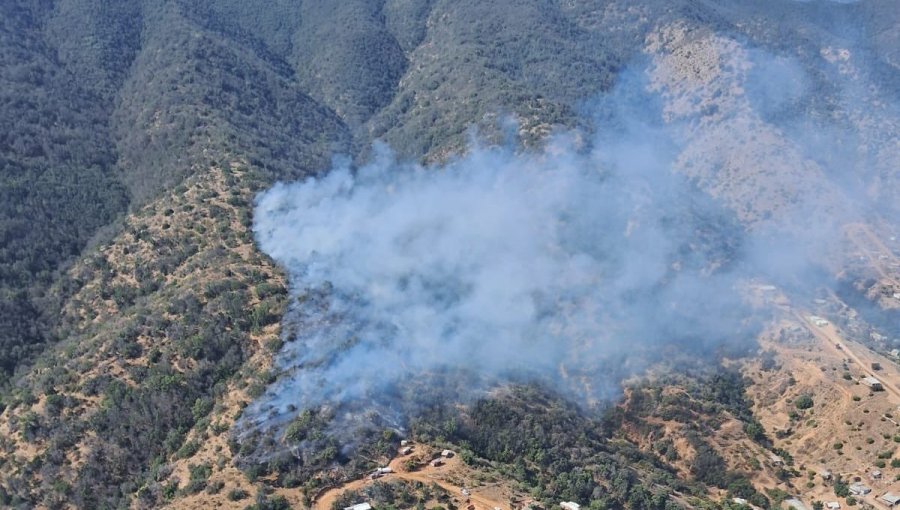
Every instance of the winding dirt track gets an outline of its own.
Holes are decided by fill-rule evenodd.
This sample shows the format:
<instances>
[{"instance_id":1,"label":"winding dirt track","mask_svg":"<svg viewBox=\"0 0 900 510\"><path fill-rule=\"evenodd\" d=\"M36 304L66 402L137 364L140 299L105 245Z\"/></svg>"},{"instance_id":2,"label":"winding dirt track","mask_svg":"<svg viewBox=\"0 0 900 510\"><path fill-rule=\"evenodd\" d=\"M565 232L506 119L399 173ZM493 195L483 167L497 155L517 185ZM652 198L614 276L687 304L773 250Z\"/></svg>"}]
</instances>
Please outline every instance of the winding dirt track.
<instances>
[{"instance_id":1,"label":"winding dirt track","mask_svg":"<svg viewBox=\"0 0 900 510\"><path fill-rule=\"evenodd\" d=\"M468 497L462 495L463 488L448 482L443 479L451 471L465 469L458 457L446 459L446 465L439 467L433 467L427 464L415 472L405 472L403 464L407 457L396 457L388 465L394 472L377 479L381 481L400 480L430 484L436 484L449 493L455 499L464 502L468 499L469 503L474 505L477 510L493 510L497 508L508 510L509 506L479 493L479 489L469 489L470 493ZM324 492L316 500L313 506L315 510L331 510L334 503L340 495L349 490L358 490L376 481L367 477L352 481Z\"/></svg>"}]
</instances>

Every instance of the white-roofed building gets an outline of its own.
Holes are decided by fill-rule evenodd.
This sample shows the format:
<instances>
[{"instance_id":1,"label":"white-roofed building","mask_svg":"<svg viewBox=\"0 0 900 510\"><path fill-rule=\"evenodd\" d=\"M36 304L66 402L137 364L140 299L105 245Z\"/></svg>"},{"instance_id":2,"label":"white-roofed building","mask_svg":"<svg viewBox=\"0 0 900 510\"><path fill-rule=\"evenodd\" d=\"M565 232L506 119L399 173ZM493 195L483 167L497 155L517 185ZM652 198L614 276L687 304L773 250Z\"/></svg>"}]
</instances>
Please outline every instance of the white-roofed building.
<instances>
[{"instance_id":1,"label":"white-roofed building","mask_svg":"<svg viewBox=\"0 0 900 510\"><path fill-rule=\"evenodd\" d=\"M879 498L880 501L890 507L894 507L900 503L900 495L897 495L891 492L887 492Z\"/></svg>"},{"instance_id":2,"label":"white-roofed building","mask_svg":"<svg viewBox=\"0 0 900 510\"><path fill-rule=\"evenodd\" d=\"M871 488L860 482L855 482L850 485L849 488L850 493L856 496L863 496L871 492Z\"/></svg>"},{"instance_id":3,"label":"white-roofed building","mask_svg":"<svg viewBox=\"0 0 900 510\"><path fill-rule=\"evenodd\" d=\"M860 378L860 382L874 391L882 391L883 387L882 383L875 377L868 376L861 379Z\"/></svg>"}]
</instances>

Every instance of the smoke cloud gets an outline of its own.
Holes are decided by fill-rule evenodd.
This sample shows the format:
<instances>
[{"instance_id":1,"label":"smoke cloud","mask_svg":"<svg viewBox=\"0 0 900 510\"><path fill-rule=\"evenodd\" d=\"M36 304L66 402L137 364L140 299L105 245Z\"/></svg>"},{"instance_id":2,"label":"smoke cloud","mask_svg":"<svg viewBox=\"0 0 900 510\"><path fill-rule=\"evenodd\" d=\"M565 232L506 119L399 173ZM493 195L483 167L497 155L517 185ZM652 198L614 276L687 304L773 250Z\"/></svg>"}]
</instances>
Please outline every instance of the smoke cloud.
<instances>
[{"instance_id":1,"label":"smoke cloud","mask_svg":"<svg viewBox=\"0 0 900 510\"><path fill-rule=\"evenodd\" d=\"M731 279L718 273L703 275L724 257L711 246L708 252L691 250L690 243L719 234L715 208L659 162L652 140L603 152L576 152L570 134L552 140L542 154L517 154L508 148L475 147L464 157L443 167L429 168L398 164L383 145L374 161L354 173L343 163L320 179L274 187L258 201L256 231L261 248L291 271L303 319L297 322L297 341L289 343L280 361L293 372L276 394L313 404L376 397L385 383L398 382L432 370L462 367L501 380L516 374L580 371L600 365L602 360L657 343L664 332L693 340L734 335L739 321L727 300L711 299L713 295L730 296ZM711 310L718 321L703 320Z\"/></svg>"},{"instance_id":2,"label":"smoke cloud","mask_svg":"<svg viewBox=\"0 0 900 510\"><path fill-rule=\"evenodd\" d=\"M398 161L387 146L377 145L372 161L358 169L342 158L326 174L295 183L280 183L257 198L254 227L259 247L289 271L292 303L284 322L285 345L277 357L278 380L245 411L238 430L274 427L296 415L296 409L329 407L337 432L370 423L401 428L417 406L435 397L462 402L512 382L538 381L587 406L616 397L622 380L656 362L752 349L758 321L738 290L751 279L781 282L813 274L823 263L822 248L839 236L838 225L854 212L858 197L847 197L830 177L832 170L808 158L820 142L806 133L812 120L797 112L811 88L802 68L791 60L745 49L734 41L710 36L716 73L707 79L695 68L687 82L667 46L680 41L677 30L651 42L651 60L622 76L620 86L585 108L596 130L556 133L539 152L523 152L512 146L484 146L475 136L467 153L441 165L425 166ZM742 176L761 163L763 173L785 171L782 188L741 191ZM422 381L456 380L456 384L418 393Z\"/></svg>"}]
</instances>

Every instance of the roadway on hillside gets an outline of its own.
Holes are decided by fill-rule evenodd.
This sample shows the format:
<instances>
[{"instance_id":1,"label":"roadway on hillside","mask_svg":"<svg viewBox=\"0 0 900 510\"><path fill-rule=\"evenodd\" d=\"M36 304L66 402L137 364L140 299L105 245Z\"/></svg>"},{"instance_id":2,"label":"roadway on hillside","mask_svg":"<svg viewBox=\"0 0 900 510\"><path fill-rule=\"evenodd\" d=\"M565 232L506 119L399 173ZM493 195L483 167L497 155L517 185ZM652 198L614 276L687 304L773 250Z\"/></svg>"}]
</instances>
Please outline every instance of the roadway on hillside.
<instances>
[{"instance_id":1,"label":"roadway on hillside","mask_svg":"<svg viewBox=\"0 0 900 510\"><path fill-rule=\"evenodd\" d=\"M894 403L900 403L900 389L890 378L886 377L887 373L882 373L871 368L871 363L878 363L885 367L889 367L888 360L881 360L881 357L864 346L844 339L833 324L829 323L824 326L818 326L809 320L809 315L800 315L798 312L797 316L813 335L826 343L826 347L833 350L837 349L855 363L867 375L878 379L886 391L894 397Z\"/></svg>"},{"instance_id":2,"label":"roadway on hillside","mask_svg":"<svg viewBox=\"0 0 900 510\"><path fill-rule=\"evenodd\" d=\"M481 487L477 489L468 489L470 493L468 497L462 495L463 488L444 480L449 472L467 469L457 457L445 459L445 465L438 467L434 467L427 463L417 470L411 472L405 471L404 462L409 457L399 456L391 460L388 466L394 471L375 480L368 477L352 481L324 492L314 501L314 510L331 510L334 503L340 495L349 490L358 490L377 481L399 480L437 485L449 493L451 497L460 501L468 500L478 510L493 510L497 508L505 510L509 508L509 504L503 504L480 492L487 487Z\"/></svg>"},{"instance_id":3,"label":"roadway on hillside","mask_svg":"<svg viewBox=\"0 0 900 510\"><path fill-rule=\"evenodd\" d=\"M880 381L892 405L897 406L900 402L900 390L895 382L900 376L893 362L858 343L843 338L837 328L830 322L826 325L819 326L809 319L809 313L794 312L798 318L814 336L822 342L825 349L839 354L839 357L852 361L865 375L874 377ZM861 499L879 510L888 508L877 499L884 491L874 491ZM883 369L878 371L872 369L872 363L879 363ZM889 420L896 424L895 420Z\"/></svg>"}]
</instances>

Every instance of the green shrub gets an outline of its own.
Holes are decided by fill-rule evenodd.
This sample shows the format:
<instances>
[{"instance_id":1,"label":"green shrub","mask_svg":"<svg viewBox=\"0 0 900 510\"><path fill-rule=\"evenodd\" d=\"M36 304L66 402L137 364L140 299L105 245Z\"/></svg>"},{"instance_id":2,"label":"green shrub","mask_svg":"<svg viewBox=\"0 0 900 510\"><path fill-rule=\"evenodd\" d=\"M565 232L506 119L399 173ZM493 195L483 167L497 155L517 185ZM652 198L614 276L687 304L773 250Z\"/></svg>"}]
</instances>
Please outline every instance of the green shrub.
<instances>
[{"instance_id":1,"label":"green shrub","mask_svg":"<svg viewBox=\"0 0 900 510\"><path fill-rule=\"evenodd\" d=\"M805 394L797 397L794 402L795 406L799 409L803 410L808 409L813 407L814 403L812 398L809 394Z\"/></svg>"},{"instance_id":2,"label":"green shrub","mask_svg":"<svg viewBox=\"0 0 900 510\"><path fill-rule=\"evenodd\" d=\"M184 459L192 457L198 451L201 446L199 442L195 440L190 440L192 441L185 442L175 455L179 458Z\"/></svg>"},{"instance_id":3,"label":"green shrub","mask_svg":"<svg viewBox=\"0 0 900 510\"><path fill-rule=\"evenodd\" d=\"M231 501L237 501L245 499L250 496L248 492L240 488L236 488L228 491L227 498Z\"/></svg>"}]
</instances>

